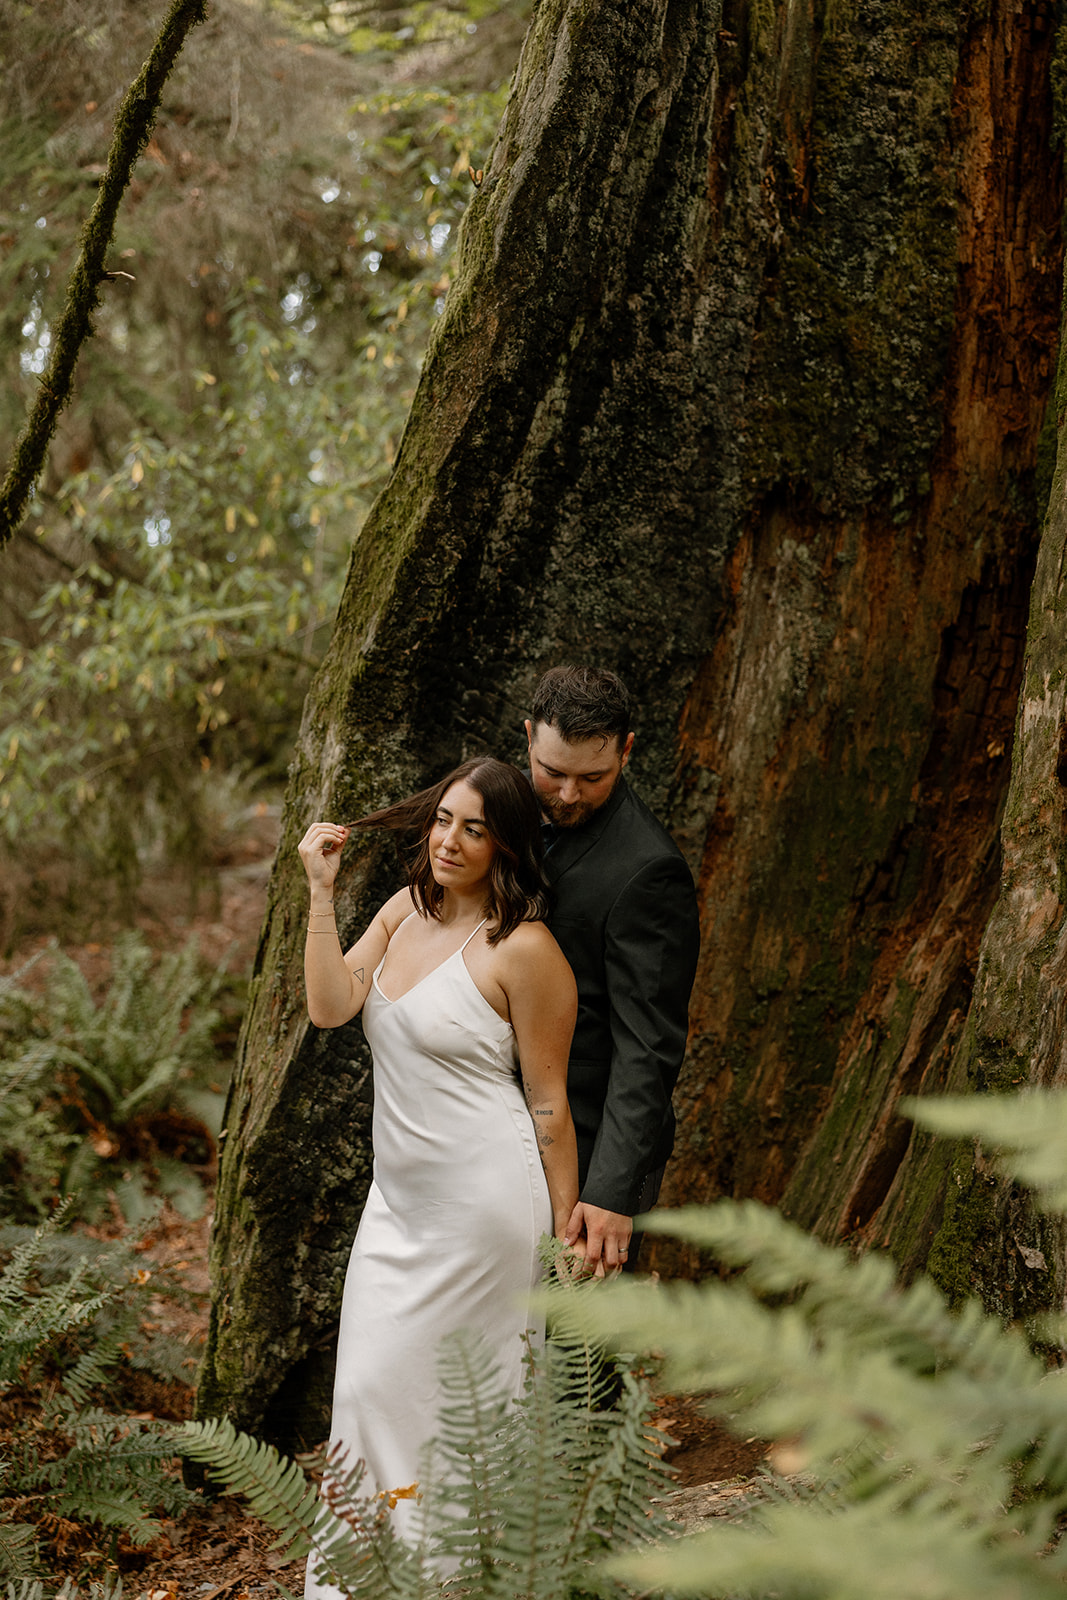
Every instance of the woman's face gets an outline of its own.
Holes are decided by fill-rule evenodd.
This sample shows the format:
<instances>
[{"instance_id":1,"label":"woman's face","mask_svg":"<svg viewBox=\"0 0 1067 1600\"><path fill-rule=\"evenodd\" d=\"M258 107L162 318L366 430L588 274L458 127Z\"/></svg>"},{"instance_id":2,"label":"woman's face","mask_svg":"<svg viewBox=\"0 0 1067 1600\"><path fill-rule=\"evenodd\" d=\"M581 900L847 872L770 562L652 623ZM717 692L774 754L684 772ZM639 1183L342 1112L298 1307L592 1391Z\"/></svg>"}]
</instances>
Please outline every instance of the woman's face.
<instances>
[{"instance_id":1,"label":"woman's face","mask_svg":"<svg viewBox=\"0 0 1067 1600\"><path fill-rule=\"evenodd\" d=\"M485 826L482 796L468 783L462 780L451 784L442 798L430 831L428 843L431 871L440 887L464 893L473 892L487 879L496 850Z\"/></svg>"}]
</instances>

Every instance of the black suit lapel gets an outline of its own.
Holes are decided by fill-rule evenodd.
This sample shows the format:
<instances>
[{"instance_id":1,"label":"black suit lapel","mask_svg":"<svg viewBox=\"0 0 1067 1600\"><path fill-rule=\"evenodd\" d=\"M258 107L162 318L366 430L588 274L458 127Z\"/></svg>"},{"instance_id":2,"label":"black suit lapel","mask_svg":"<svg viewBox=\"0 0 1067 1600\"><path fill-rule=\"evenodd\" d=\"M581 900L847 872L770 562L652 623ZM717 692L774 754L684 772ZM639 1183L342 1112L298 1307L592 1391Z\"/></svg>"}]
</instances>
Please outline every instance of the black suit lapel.
<instances>
[{"instance_id":1,"label":"black suit lapel","mask_svg":"<svg viewBox=\"0 0 1067 1600\"><path fill-rule=\"evenodd\" d=\"M545 868L550 881L554 883L575 866L599 840L605 829L626 799L627 789L625 779L621 778L609 801L586 823L579 827L560 830L557 838L545 858Z\"/></svg>"}]
</instances>

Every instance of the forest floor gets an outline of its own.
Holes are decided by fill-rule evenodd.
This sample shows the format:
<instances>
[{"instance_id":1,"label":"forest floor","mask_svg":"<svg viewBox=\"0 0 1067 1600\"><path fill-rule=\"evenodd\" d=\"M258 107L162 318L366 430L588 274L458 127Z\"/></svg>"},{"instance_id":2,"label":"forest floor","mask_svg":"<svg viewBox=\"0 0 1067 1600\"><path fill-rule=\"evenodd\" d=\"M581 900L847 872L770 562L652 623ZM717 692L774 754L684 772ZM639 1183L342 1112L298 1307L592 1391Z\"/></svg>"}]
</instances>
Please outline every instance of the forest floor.
<instances>
[{"instance_id":1,"label":"forest floor","mask_svg":"<svg viewBox=\"0 0 1067 1600\"><path fill-rule=\"evenodd\" d=\"M122 1541L123 1592L137 1600L248 1600L253 1597L302 1592L304 1562L286 1563L274 1548L274 1531L249 1514L241 1500L224 1497L200 1502L180 1518L163 1524L160 1535L139 1553ZM195 932L205 960L236 975L249 972L265 908L267 884L278 832L278 807L264 804L250 808L230 838L208 893L194 901L176 883L149 878L138 891L136 924L154 948L174 947ZM751 1491L748 1482L766 1450L761 1441L737 1439L702 1413L698 1397L659 1394L654 1424L670 1441L664 1454L676 1474L677 1489L670 1497L670 1513L686 1528L735 1513ZM191 1222L166 1204L139 1247L147 1261L172 1270L180 1265L187 1298L181 1305L162 1296L153 1308L154 1326L183 1340L195 1357L206 1342L209 1304L208 1250L210 1215ZM141 1374L141 1387L132 1397L139 1416L179 1422L193 1414L194 1388L178 1382L167 1384ZM105 985L110 962L107 943L63 944L92 982ZM15 970L46 941L43 937L22 944L16 959L0 964L0 969ZM119 1221L107 1233L122 1231Z\"/></svg>"},{"instance_id":2,"label":"forest floor","mask_svg":"<svg viewBox=\"0 0 1067 1600\"><path fill-rule=\"evenodd\" d=\"M125 1578L125 1590L137 1600L254 1600L277 1593L277 1585L298 1596L303 1590L304 1562L285 1563L274 1547L275 1535L268 1526L249 1514L241 1500L224 1497L200 1503L178 1520L165 1524L140 1573ZM668 1501L670 1514L688 1530L715 1518L732 1517L751 1492L749 1481L766 1448L758 1441L736 1439L703 1413L695 1397L658 1394L654 1424L671 1441L664 1454L676 1474L677 1488ZM180 1332L194 1348L202 1345L207 1331L208 1285L207 1260L208 1218L191 1224L169 1209L163 1214L148 1253L163 1266L186 1260L185 1287L201 1298L195 1326L178 1307L170 1314L183 1320L169 1331ZM147 1412L154 1397L158 1415L175 1421L192 1414L193 1388L160 1385L158 1394L141 1396Z\"/></svg>"}]
</instances>

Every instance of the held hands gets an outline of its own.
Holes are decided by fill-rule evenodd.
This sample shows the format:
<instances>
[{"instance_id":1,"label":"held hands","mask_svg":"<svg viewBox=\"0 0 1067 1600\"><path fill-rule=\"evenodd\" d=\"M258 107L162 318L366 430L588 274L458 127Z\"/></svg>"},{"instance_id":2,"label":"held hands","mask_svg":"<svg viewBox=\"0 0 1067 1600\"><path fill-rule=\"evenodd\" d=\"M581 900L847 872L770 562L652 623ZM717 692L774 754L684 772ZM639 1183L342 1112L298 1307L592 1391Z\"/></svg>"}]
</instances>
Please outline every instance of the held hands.
<instances>
[{"instance_id":1,"label":"held hands","mask_svg":"<svg viewBox=\"0 0 1067 1600\"><path fill-rule=\"evenodd\" d=\"M300 842L298 849L312 890L319 889L331 891L338 873L341 851L350 831L346 826L318 822L311 825Z\"/></svg>"},{"instance_id":2,"label":"held hands","mask_svg":"<svg viewBox=\"0 0 1067 1600\"><path fill-rule=\"evenodd\" d=\"M579 1201L574 1208L564 1234L564 1243L584 1258L584 1272L600 1278L617 1273L627 1261L632 1230L632 1217Z\"/></svg>"}]
</instances>

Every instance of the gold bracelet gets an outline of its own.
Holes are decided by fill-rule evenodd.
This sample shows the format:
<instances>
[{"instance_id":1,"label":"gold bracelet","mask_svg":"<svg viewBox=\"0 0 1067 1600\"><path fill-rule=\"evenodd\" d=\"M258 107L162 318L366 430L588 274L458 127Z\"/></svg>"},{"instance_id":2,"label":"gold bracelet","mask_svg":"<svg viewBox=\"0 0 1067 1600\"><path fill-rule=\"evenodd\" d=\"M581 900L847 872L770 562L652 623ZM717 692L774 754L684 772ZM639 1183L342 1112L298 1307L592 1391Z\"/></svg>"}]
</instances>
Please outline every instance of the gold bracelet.
<instances>
[{"instance_id":1,"label":"gold bracelet","mask_svg":"<svg viewBox=\"0 0 1067 1600\"><path fill-rule=\"evenodd\" d=\"M336 929L327 929L319 930L308 927L306 931L308 935L316 934L334 937L336 936Z\"/></svg>"},{"instance_id":2,"label":"gold bracelet","mask_svg":"<svg viewBox=\"0 0 1067 1600\"><path fill-rule=\"evenodd\" d=\"M319 912L309 911L309 917L317 917L332 916L336 914L333 910Z\"/></svg>"}]
</instances>

